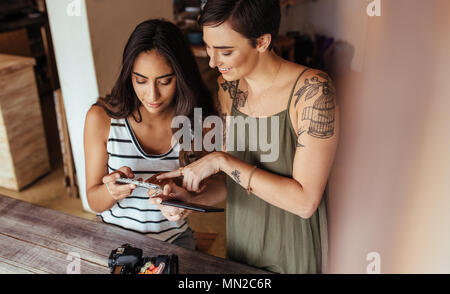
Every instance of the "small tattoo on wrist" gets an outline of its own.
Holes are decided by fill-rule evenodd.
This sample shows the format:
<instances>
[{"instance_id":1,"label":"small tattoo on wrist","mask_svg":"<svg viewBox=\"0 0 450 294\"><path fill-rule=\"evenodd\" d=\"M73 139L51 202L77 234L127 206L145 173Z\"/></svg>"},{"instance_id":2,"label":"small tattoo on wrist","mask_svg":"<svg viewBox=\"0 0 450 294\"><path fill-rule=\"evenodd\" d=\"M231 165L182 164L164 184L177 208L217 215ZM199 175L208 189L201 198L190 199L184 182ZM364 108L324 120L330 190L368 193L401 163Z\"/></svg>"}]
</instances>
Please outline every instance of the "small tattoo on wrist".
<instances>
[{"instance_id":1,"label":"small tattoo on wrist","mask_svg":"<svg viewBox=\"0 0 450 294\"><path fill-rule=\"evenodd\" d=\"M231 174L233 178L235 181L236 182L239 184L240 184L240 172L237 170L235 170L231 172Z\"/></svg>"}]
</instances>

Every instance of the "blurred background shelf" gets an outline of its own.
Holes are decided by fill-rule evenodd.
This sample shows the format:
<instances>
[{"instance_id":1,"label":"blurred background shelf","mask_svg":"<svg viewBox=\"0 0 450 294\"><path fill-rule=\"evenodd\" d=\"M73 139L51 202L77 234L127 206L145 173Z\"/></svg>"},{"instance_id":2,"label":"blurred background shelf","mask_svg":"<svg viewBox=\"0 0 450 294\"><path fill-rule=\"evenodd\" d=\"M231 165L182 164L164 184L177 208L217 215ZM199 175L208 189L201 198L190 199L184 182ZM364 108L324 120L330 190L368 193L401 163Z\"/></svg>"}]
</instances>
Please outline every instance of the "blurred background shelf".
<instances>
[{"instance_id":1,"label":"blurred background shelf","mask_svg":"<svg viewBox=\"0 0 450 294\"><path fill-rule=\"evenodd\" d=\"M2 0L0 3L0 54L8 54L34 58L35 62L34 70L39 99L39 104L42 114L46 143L49 155L51 167L55 167L61 159L61 155L53 96L53 91L59 88L59 82L47 14L45 8L45 4L43 0Z\"/></svg>"}]
</instances>

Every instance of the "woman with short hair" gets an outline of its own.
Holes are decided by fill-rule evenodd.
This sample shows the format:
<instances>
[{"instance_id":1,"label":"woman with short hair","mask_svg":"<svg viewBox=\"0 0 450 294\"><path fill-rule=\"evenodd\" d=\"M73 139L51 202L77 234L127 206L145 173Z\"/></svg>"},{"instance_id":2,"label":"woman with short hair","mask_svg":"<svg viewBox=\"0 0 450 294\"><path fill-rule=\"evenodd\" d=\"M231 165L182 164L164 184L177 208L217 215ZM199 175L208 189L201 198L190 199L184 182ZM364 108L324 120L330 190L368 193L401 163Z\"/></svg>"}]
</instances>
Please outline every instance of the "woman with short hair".
<instances>
[{"instance_id":1,"label":"woman with short hair","mask_svg":"<svg viewBox=\"0 0 450 294\"><path fill-rule=\"evenodd\" d=\"M236 125L227 125L227 141L233 140L234 144L227 144L227 152L214 152L180 170L161 175L157 178L163 179L183 175L183 184L188 190L197 191L202 180L219 172L227 173L227 194L212 194L208 204L213 205L227 197L227 255L230 259L278 273L322 273L325 269L328 249L325 193L328 177L331 170L338 141L339 115L333 83L326 73L284 60L272 50L278 32L281 16L279 0L208 0L198 22L203 26L204 39L210 60L210 66L218 69L221 74L218 80L218 103L220 113L231 122L240 116L250 122L255 120L258 130L256 136L248 128L245 134L245 150L239 150L236 142L240 139L236 134L239 129ZM263 137L270 138L277 146L279 153L275 159L268 161L261 160L269 152L261 147ZM257 150L251 150L252 138L258 138Z\"/></svg>"}]
</instances>

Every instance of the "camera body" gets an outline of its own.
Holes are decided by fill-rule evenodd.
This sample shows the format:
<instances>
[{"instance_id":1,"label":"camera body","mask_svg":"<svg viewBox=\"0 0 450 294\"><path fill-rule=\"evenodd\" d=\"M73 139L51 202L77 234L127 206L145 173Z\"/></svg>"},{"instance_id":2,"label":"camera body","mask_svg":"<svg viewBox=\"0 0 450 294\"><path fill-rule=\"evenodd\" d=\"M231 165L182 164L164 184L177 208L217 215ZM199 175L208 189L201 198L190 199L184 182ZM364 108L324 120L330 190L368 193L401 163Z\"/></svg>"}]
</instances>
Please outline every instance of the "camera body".
<instances>
[{"instance_id":1,"label":"camera body","mask_svg":"<svg viewBox=\"0 0 450 294\"><path fill-rule=\"evenodd\" d=\"M131 274L135 273L137 267L141 262L143 253L141 249L132 247L128 244L125 244L120 247L116 249L111 252L108 261L108 265L111 270L111 274Z\"/></svg>"},{"instance_id":2,"label":"camera body","mask_svg":"<svg viewBox=\"0 0 450 294\"><path fill-rule=\"evenodd\" d=\"M178 274L178 257L175 255L159 255L155 257L143 257L143 252L141 249L133 247L129 244L125 244L111 251L108 261L108 265L112 274L149 274L147 273L156 274ZM153 271L149 270L153 268Z\"/></svg>"}]
</instances>

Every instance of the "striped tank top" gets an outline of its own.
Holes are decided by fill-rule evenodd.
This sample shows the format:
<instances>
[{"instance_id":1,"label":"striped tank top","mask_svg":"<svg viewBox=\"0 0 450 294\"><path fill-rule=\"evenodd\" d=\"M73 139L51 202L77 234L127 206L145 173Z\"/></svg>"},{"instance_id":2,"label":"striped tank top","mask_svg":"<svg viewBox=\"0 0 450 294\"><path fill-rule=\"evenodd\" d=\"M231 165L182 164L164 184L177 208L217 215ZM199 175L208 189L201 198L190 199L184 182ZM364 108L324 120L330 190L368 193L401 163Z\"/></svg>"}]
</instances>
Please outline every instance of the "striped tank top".
<instances>
[{"instance_id":1,"label":"striped tank top","mask_svg":"<svg viewBox=\"0 0 450 294\"><path fill-rule=\"evenodd\" d=\"M168 172L179 168L179 162L178 158L180 150L180 144L174 143L169 151L161 155L151 155L146 153L141 147L127 119L111 119L110 131L107 144L108 160L108 172L111 173L123 166L128 166L134 173L135 179L140 178L146 179L157 173ZM137 187L130 196L117 202L113 207L99 214L98 215L104 223L115 225L129 230L138 232L163 241L170 242L174 241L176 237L188 229L189 226L186 219L175 222L171 222L166 219L159 210L157 205L151 205L148 200L147 190L143 188Z\"/></svg>"}]
</instances>

